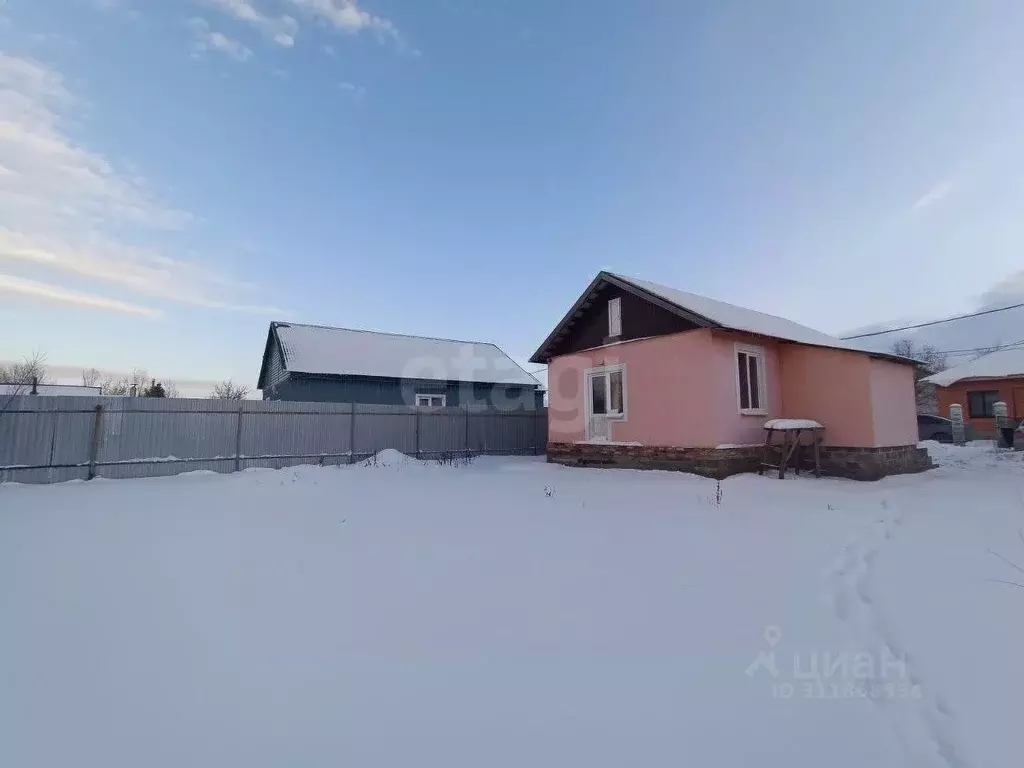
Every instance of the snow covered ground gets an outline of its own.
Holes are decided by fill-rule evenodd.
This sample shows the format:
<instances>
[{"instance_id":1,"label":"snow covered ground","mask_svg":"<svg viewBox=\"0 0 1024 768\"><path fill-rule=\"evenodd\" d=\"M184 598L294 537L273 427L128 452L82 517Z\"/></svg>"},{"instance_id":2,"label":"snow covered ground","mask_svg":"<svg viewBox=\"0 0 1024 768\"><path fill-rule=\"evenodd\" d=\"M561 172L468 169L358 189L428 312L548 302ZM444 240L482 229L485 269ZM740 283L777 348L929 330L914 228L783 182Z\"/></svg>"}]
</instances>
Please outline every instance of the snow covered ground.
<instances>
[{"instance_id":1,"label":"snow covered ground","mask_svg":"<svg viewBox=\"0 0 1024 768\"><path fill-rule=\"evenodd\" d=\"M989 444L961 448L928 444L942 466L930 473L869 484L832 480L737 477L716 482L674 473L567 469L532 459L479 459L469 467L441 467L388 456L376 466L298 469L45 486L0 486L0 765L13 767L360 766L474 768L672 766L1016 768L1024 755L1019 689L1024 679L1024 590L998 581L1024 582L1024 504L1024 455L996 453Z\"/></svg>"}]
</instances>

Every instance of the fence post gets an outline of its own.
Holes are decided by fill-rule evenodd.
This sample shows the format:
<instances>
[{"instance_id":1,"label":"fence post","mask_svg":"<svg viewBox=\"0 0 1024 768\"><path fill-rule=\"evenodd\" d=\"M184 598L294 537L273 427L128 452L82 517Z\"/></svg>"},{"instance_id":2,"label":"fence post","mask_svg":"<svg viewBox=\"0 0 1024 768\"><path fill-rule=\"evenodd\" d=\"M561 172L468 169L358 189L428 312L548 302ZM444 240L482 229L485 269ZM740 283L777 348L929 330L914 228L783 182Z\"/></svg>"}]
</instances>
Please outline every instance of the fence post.
<instances>
[{"instance_id":1,"label":"fence post","mask_svg":"<svg viewBox=\"0 0 1024 768\"><path fill-rule=\"evenodd\" d=\"M470 440L470 409L468 403L465 407L465 448L467 457L472 455Z\"/></svg>"},{"instance_id":2,"label":"fence post","mask_svg":"<svg viewBox=\"0 0 1024 768\"><path fill-rule=\"evenodd\" d=\"M415 426L415 453L417 458L420 459L420 411L418 407L414 414Z\"/></svg>"},{"instance_id":3,"label":"fence post","mask_svg":"<svg viewBox=\"0 0 1024 768\"><path fill-rule=\"evenodd\" d=\"M96 474L96 466L102 428L103 412L103 408L102 404L95 405L95 414L91 439L87 480L95 479Z\"/></svg>"},{"instance_id":4,"label":"fence post","mask_svg":"<svg viewBox=\"0 0 1024 768\"><path fill-rule=\"evenodd\" d=\"M1011 446L1009 440L1013 438L1013 432L1008 413L1008 405L1002 401L998 401L993 406L993 410L996 432L996 443L999 448L1007 448Z\"/></svg>"},{"instance_id":5,"label":"fence post","mask_svg":"<svg viewBox=\"0 0 1024 768\"><path fill-rule=\"evenodd\" d=\"M356 460L355 442L356 428L356 404L351 402L350 433L350 464L354 464Z\"/></svg>"},{"instance_id":6,"label":"fence post","mask_svg":"<svg viewBox=\"0 0 1024 768\"><path fill-rule=\"evenodd\" d=\"M58 410L53 412L53 422L52 426L50 451L48 464L51 469L53 465L55 456L55 449L58 421L59 419L60 411Z\"/></svg>"},{"instance_id":7,"label":"fence post","mask_svg":"<svg viewBox=\"0 0 1024 768\"><path fill-rule=\"evenodd\" d=\"M236 429L235 454L235 472L241 471L241 457L242 435L243 412L244 404L240 404L238 410Z\"/></svg>"},{"instance_id":8,"label":"fence post","mask_svg":"<svg viewBox=\"0 0 1024 768\"><path fill-rule=\"evenodd\" d=\"M966 432L962 406L958 404L952 404L949 408L950 419L952 423L952 439L954 444L959 445L966 445Z\"/></svg>"}]
</instances>

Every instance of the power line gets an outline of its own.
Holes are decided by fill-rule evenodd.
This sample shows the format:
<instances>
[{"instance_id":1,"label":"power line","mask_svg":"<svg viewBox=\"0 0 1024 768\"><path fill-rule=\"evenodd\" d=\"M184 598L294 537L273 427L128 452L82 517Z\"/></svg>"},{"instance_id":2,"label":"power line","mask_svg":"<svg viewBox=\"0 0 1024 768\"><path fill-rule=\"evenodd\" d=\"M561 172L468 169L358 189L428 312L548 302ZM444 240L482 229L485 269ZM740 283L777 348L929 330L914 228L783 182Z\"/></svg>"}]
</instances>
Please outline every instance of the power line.
<instances>
[{"instance_id":1,"label":"power line","mask_svg":"<svg viewBox=\"0 0 1024 768\"><path fill-rule=\"evenodd\" d=\"M843 340L850 340L877 336L897 332L927 327L960 320L1019 308L1024 307L1024 302L1000 308L986 310L954 317L911 325L903 327L843 337Z\"/></svg>"},{"instance_id":2,"label":"power line","mask_svg":"<svg viewBox=\"0 0 1024 768\"><path fill-rule=\"evenodd\" d=\"M984 346L971 349L949 350L939 350L937 354L955 355L960 355L976 353L981 353L991 351L1000 351L1008 349L1016 349L1024 345L1024 339L1006 344L999 344L988 346Z\"/></svg>"}]
</instances>

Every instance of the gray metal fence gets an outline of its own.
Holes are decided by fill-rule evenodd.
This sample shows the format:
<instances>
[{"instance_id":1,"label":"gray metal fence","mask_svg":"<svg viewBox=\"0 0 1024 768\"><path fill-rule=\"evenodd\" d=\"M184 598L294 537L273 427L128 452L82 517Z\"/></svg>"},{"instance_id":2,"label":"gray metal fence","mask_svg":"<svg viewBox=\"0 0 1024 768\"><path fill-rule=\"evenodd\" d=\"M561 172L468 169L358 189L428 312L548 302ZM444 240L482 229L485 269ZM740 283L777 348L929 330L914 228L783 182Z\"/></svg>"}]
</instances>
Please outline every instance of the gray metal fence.
<instances>
[{"instance_id":1,"label":"gray metal fence","mask_svg":"<svg viewBox=\"0 0 1024 768\"><path fill-rule=\"evenodd\" d=\"M389 447L425 459L472 455L543 454L547 440L547 410L503 412L484 408L422 408L352 404L179 399L24 396L12 399L0 416L0 482L48 483L95 477L120 478L163 476L198 470L230 472L252 467L279 468L303 464L352 464Z\"/></svg>"}]
</instances>

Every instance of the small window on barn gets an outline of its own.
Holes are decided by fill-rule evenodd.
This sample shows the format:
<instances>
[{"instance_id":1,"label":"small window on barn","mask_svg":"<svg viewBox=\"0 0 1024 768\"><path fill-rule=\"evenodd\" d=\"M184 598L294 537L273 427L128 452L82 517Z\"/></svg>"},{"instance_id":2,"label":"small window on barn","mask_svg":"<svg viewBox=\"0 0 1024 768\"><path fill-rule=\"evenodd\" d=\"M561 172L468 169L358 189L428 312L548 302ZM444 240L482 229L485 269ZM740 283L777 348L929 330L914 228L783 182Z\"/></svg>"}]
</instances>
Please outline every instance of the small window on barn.
<instances>
[{"instance_id":1,"label":"small window on barn","mask_svg":"<svg viewBox=\"0 0 1024 768\"><path fill-rule=\"evenodd\" d=\"M968 399L968 414L970 418L993 418L994 414L993 407L995 403L1000 401L999 391L970 391L967 393Z\"/></svg>"},{"instance_id":2,"label":"small window on barn","mask_svg":"<svg viewBox=\"0 0 1024 768\"><path fill-rule=\"evenodd\" d=\"M741 345L736 345L736 377L739 413L746 415L763 415L767 414L765 388L765 375L764 352L763 348Z\"/></svg>"},{"instance_id":3,"label":"small window on barn","mask_svg":"<svg viewBox=\"0 0 1024 768\"><path fill-rule=\"evenodd\" d=\"M621 298L615 298L608 301L608 335L611 337L616 337L621 335L622 331L621 302Z\"/></svg>"},{"instance_id":4,"label":"small window on barn","mask_svg":"<svg viewBox=\"0 0 1024 768\"><path fill-rule=\"evenodd\" d=\"M446 407L446 395L432 394L416 394L416 407Z\"/></svg>"}]
</instances>

